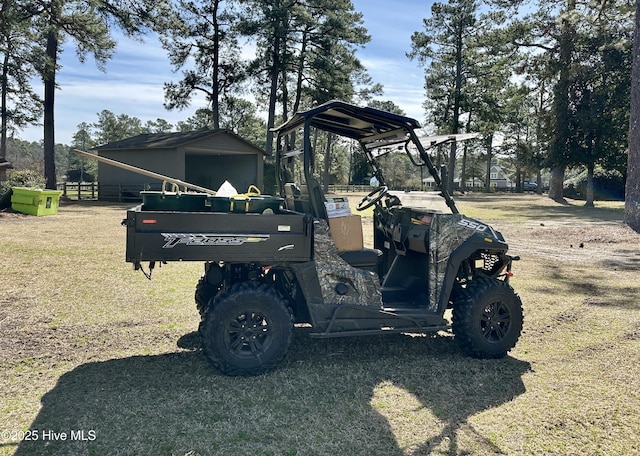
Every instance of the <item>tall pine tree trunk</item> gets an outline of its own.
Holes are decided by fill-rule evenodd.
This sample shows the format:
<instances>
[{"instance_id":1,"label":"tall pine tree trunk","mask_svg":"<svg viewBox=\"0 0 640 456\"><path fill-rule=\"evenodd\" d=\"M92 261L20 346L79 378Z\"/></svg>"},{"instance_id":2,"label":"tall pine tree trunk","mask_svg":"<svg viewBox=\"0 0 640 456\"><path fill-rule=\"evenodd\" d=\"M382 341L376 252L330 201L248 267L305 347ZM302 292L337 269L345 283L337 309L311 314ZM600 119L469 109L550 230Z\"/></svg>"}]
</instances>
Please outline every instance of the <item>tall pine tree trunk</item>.
<instances>
[{"instance_id":1,"label":"tall pine tree trunk","mask_svg":"<svg viewBox=\"0 0 640 456\"><path fill-rule=\"evenodd\" d=\"M47 37L46 55L47 59L44 78L44 171L46 182L46 188L55 190L57 186L56 178L55 155L55 131L54 114L55 82L58 45L58 40L57 33L53 25L51 25Z\"/></svg>"},{"instance_id":2,"label":"tall pine tree trunk","mask_svg":"<svg viewBox=\"0 0 640 456\"><path fill-rule=\"evenodd\" d=\"M464 42L463 37L464 28L460 26L456 32L456 62L455 66L456 70L453 100L453 109L451 123L451 134L457 134L459 131L459 120L462 98L462 68L463 46ZM451 194L453 194L454 188L455 169L457 149L457 141L451 142L448 164L448 182L442 182Z\"/></svg>"},{"instance_id":3,"label":"tall pine tree trunk","mask_svg":"<svg viewBox=\"0 0 640 456\"><path fill-rule=\"evenodd\" d=\"M454 189L454 182L456 161L457 145L456 141L451 142L448 166L448 182L446 183L446 187L449 193L449 194L453 195Z\"/></svg>"},{"instance_id":4,"label":"tall pine tree trunk","mask_svg":"<svg viewBox=\"0 0 640 456\"><path fill-rule=\"evenodd\" d=\"M564 201L563 194L563 186L565 170L564 166L556 166L551 169L550 183L549 186L549 197L555 201L560 202Z\"/></svg>"},{"instance_id":5,"label":"tall pine tree trunk","mask_svg":"<svg viewBox=\"0 0 640 456\"><path fill-rule=\"evenodd\" d=\"M214 29L213 40L213 54L212 58L213 62L212 75L212 97L211 101L212 119L213 128L217 131L220 127L220 86L219 75L220 53L220 33L221 35L220 24L218 18L218 9L220 4L220 0L216 0L212 2L213 11L211 19Z\"/></svg>"},{"instance_id":6,"label":"tall pine tree trunk","mask_svg":"<svg viewBox=\"0 0 640 456\"><path fill-rule=\"evenodd\" d=\"M327 136L325 152L324 159L323 182L323 189L324 193L327 193L329 188L331 173L330 175L331 155L331 150L333 139L333 134L329 133Z\"/></svg>"},{"instance_id":7,"label":"tall pine tree trunk","mask_svg":"<svg viewBox=\"0 0 640 456\"><path fill-rule=\"evenodd\" d=\"M640 0L636 0L635 32L633 46L633 63L632 70L630 126L629 131L629 149L625 200L625 222L636 231L640 233Z\"/></svg>"},{"instance_id":8,"label":"tall pine tree trunk","mask_svg":"<svg viewBox=\"0 0 640 456\"><path fill-rule=\"evenodd\" d=\"M540 195L543 193L543 189L542 174L540 169L537 169L536 174L536 183L537 185L536 192L539 196Z\"/></svg>"},{"instance_id":9,"label":"tall pine tree trunk","mask_svg":"<svg viewBox=\"0 0 640 456\"><path fill-rule=\"evenodd\" d=\"M278 17L275 22L273 32L272 65L270 72L270 88L268 112L267 125L267 134L265 151L267 156L272 156L274 135L271 130L275 124L275 116L277 97L278 81L281 69L281 46L282 30L284 26L279 16L281 5L279 0L275 0L273 6L273 10L278 12Z\"/></svg>"},{"instance_id":10,"label":"tall pine tree trunk","mask_svg":"<svg viewBox=\"0 0 640 456\"><path fill-rule=\"evenodd\" d=\"M594 207L594 170L595 166L593 163L589 163L587 167L587 179L586 198L585 207Z\"/></svg>"},{"instance_id":11,"label":"tall pine tree trunk","mask_svg":"<svg viewBox=\"0 0 640 456\"><path fill-rule=\"evenodd\" d=\"M466 190L467 170L467 161L468 143L466 140L463 145L463 152L461 168L460 179L460 190L463 194ZM471 114L470 112L467 120L466 129L466 133L471 133Z\"/></svg>"},{"instance_id":12,"label":"tall pine tree trunk","mask_svg":"<svg viewBox=\"0 0 640 456\"><path fill-rule=\"evenodd\" d=\"M486 162L486 167L485 188L485 192L489 193L491 190L491 178L492 156L492 150L493 134L490 134L486 140L486 155L487 153Z\"/></svg>"},{"instance_id":13,"label":"tall pine tree trunk","mask_svg":"<svg viewBox=\"0 0 640 456\"><path fill-rule=\"evenodd\" d=\"M569 154L569 143L570 137L569 126L570 118L569 103L571 79L571 68L574 45L575 28L568 20L564 19L561 27L562 31L559 41L560 61L560 74L554 90L554 98L553 107L556 125L551 151L551 160L553 164L549 194L549 198L559 202L564 202L563 191L563 180ZM576 10L576 0L567 0L567 15Z\"/></svg>"},{"instance_id":14,"label":"tall pine tree trunk","mask_svg":"<svg viewBox=\"0 0 640 456\"><path fill-rule=\"evenodd\" d=\"M0 117L1 117L0 148L0 163L6 158L7 146L7 140L8 116L7 108L8 96L8 78L9 50L7 50L4 56L2 70L2 75L0 78L1 104L0 108L1 112ZM10 47L10 42L6 44Z\"/></svg>"}]
</instances>

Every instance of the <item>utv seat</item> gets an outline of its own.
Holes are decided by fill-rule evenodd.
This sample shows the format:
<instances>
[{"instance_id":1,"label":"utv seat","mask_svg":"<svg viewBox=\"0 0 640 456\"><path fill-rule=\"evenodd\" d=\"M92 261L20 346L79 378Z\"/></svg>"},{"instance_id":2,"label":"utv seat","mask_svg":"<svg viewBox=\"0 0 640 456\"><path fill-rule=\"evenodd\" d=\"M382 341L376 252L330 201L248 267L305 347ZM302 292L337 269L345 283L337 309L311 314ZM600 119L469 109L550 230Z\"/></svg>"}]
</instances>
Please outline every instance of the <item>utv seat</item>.
<instances>
[{"instance_id":1,"label":"utv seat","mask_svg":"<svg viewBox=\"0 0 640 456\"><path fill-rule=\"evenodd\" d=\"M299 186L295 183L284 183L285 201L285 206L287 209L310 214L317 218L326 220L328 218L325 205L325 200L320 186L315 179L309 179L308 185L302 184Z\"/></svg>"},{"instance_id":2,"label":"utv seat","mask_svg":"<svg viewBox=\"0 0 640 456\"><path fill-rule=\"evenodd\" d=\"M294 183L284 183L285 199L285 204L287 209L299 212L307 213L311 213L311 207L308 196L305 192L304 196L302 190L298 185Z\"/></svg>"},{"instance_id":3,"label":"utv seat","mask_svg":"<svg viewBox=\"0 0 640 456\"><path fill-rule=\"evenodd\" d=\"M375 249L365 248L361 250L341 252L339 254L341 258L353 267L364 269L373 272L378 272L378 266L382 259L382 251Z\"/></svg>"}]
</instances>

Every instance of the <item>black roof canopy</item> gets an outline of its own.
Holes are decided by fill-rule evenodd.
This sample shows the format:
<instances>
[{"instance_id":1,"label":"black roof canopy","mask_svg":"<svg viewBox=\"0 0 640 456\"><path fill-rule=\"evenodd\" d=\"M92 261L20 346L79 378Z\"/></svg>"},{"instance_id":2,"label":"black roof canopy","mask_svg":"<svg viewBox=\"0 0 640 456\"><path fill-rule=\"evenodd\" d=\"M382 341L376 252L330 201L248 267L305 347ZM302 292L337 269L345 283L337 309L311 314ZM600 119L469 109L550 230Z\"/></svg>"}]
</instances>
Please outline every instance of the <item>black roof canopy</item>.
<instances>
[{"instance_id":1,"label":"black roof canopy","mask_svg":"<svg viewBox=\"0 0 640 456\"><path fill-rule=\"evenodd\" d=\"M417 120L407 117L368 107L361 107L341 101L334 100L307 111L296 113L292 118L282 125L272 130L278 134L283 134L301 127L307 122L312 126L326 131L357 140L364 144L395 137L397 142L406 141L410 130L422 128Z\"/></svg>"}]
</instances>

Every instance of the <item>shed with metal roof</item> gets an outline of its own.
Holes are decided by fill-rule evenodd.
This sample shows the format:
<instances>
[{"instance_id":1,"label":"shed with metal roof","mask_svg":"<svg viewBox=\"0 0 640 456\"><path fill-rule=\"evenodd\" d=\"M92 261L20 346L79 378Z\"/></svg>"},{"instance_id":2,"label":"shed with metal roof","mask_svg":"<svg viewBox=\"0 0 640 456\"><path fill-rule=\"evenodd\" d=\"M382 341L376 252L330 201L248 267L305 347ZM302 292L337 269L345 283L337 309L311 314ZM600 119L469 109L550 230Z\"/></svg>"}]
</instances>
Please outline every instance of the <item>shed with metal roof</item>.
<instances>
[{"instance_id":1,"label":"shed with metal roof","mask_svg":"<svg viewBox=\"0 0 640 456\"><path fill-rule=\"evenodd\" d=\"M220 130L143 134L99 146L94 148L98 155L179 180L215 190L227 179L240 192L244 192L251 184L263 189L263 170L265 151L228 130ZM143 190L161 190L162 182L136 173L99 162L98 172L99 186L99 199L108 201L140 200L139 192Z\"/></svg>"}]
</instances>

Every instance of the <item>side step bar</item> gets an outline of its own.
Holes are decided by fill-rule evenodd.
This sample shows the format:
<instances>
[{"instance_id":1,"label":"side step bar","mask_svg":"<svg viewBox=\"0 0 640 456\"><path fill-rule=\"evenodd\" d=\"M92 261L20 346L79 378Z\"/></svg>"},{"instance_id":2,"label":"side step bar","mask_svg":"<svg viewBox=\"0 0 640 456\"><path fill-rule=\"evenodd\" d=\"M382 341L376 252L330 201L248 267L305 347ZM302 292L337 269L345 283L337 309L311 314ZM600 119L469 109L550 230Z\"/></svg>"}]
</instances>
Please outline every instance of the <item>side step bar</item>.
<instances>
[{"instance_id":1,"label":"side step bar","mask_svg":"<svg viewBox=\"0 0 640 456\"><path fill-rule=\"evenodd\" d=\"M450 326L447 321L437 315L414 312L401 313L378 308L378 309L349 304L344 304L337 308L334 312L332 317L324 331L311 333L310 336L316 338L330 338L339 337L360 336L410 332L415 333L426 333L443 330L449 330ZM345 321L354 321L353 317L340 318L341 310L352 309L373 314L380 317L380 321L378 325L374 322L378 319L371 318L370 323L377 326L370 329L357 329L345 330L341 327L341 323Z\"/></svg>"}]
</instances>

